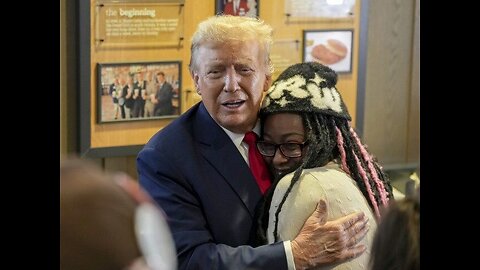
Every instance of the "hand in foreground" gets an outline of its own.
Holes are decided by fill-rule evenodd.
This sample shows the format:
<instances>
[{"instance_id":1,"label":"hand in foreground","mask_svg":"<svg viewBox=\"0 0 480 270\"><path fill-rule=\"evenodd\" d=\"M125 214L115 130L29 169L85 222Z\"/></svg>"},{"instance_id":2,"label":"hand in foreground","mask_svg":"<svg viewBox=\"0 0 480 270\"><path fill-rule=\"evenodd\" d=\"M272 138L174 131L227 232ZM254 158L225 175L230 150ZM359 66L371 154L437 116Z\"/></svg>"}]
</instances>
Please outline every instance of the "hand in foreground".
<instances>
[{"instance_id":1,"label":"hand in foreground","mask_svg":"<svg viewBox=\"0 0 480 270\"><path fill-rule=\"evenodd\" d=\"M322 266L345 261L356 257L362 254L367 248L363 245L355 245L368 233L368 219L363 212L351 214L333 221L326 222L327 216L327 207L325 201L320 200L314 212L307 220L299 233L295 239L291 241L293 255L296 269L301 270L317 266Z\"/></svg>"}]
</instances>

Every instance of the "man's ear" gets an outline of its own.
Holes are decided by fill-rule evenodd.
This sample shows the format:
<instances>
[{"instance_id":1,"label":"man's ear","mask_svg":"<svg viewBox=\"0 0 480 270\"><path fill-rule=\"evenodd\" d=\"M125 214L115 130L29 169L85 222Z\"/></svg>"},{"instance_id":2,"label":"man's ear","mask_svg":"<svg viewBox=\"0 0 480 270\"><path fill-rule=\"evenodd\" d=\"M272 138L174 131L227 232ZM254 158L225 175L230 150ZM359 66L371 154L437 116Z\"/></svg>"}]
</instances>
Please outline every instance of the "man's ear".
<instances>
[{"instance_id":1,"label":"man's ear","mask_svg":"<svg viewBox=\"0 0 480 270\"><path fill-rule=\"evenodd\" d=\"M198 73L194 71L191 71L190 74L194 83L194 86L198 95L201 95L201 90L198 85L199 77Z\"/></svg>"},{"instance_id":2,"label":"man's ear","mask_svg":"<svg viewBox=\"0 0 480 270\"><path fill-rule=\"evenodd\" d=\"M265 92L270 88L272 81L272 77L271 73L269 76L267 73L266 78L266 79L264 83L264 87L263 91Z\"/></svg>"}]
</instances>

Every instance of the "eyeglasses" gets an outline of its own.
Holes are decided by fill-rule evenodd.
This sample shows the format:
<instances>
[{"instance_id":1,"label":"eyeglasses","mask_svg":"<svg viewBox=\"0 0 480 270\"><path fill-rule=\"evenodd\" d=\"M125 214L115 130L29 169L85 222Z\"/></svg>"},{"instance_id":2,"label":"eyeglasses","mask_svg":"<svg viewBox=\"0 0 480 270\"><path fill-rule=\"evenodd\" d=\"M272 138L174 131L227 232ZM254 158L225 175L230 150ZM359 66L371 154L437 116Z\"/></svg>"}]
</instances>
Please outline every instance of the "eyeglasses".
<instances>
[{"instance_id":1,"label":"eyeglasses","mask_svg":"<svg viewBox=\"0 0 480 270\"><path fill-rule=\"evenodd\" d=\"M306 142L300 143L291 143L293 142L279 144L275 144L263 141L258 141L256 144L259 151L262 155L268 157L272 157L275 155L277 148L279 148L281 152L285 157L290 158L294 158L301 157L302 155L302 151L304 147L306 144Z\"/></svg>"}]
</instances>

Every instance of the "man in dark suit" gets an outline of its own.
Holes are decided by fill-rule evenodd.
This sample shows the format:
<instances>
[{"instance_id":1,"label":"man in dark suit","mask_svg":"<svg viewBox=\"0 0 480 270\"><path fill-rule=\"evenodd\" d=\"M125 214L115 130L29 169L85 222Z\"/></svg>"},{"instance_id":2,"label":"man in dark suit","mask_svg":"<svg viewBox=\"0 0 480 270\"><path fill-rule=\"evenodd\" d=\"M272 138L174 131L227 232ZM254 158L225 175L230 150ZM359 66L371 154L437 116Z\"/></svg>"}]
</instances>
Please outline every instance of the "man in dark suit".
<instances>
[{"instance_id":1,"label":"man in dark suit","mask_svg":"<svg viewBox=\"0 0 480 270\"><path fill-rule=\"evenodd\" d=\"M173 89L172 85L165 80L165 73L161 71L157 73L157 78L159 86L157 93L154 97L153 103L155 104L154 109L154 116L173 115L173 107L172 103L173 93Z\"/></svg>"},{"instance_id":2,"label":"man in dark suit","mask_svg":"<svg viewBox=\"0 0 480 270\"><path fill-rule=\"evenodd\" d=\"M272 28L261 21L250 17L214 16L200 23L192 39L190 71L198 94L202 97L201 101L151 138L138 155L137 162L140 183L166 212L176 246L180 269L294 269L298 270L345 260L358 256L366 249L356 244L368 230L364 213L354 213L338 220L325 223L326 204L321 205L309 219L295 240L256 247L250 246L254 229L255 209L263 195L249 167L249 147L242 141L246 133L252 130L258 134L259 126L257 117L264 92L269 88L273 69L269 56L272 39Z\"/></svg>"}]
</instances>

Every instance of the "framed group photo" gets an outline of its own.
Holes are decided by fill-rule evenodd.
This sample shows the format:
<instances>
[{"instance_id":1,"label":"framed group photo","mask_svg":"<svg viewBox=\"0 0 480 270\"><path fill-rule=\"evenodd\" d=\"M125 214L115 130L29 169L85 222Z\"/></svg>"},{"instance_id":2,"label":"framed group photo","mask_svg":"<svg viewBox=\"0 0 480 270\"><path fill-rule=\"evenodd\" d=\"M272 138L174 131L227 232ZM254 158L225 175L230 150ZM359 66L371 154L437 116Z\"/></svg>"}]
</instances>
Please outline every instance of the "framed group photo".
<instances>
[{"instance_id":1,"label":"framed group photo","mask_svg":"<svg viewBox=\"0 0 480 270\"><path fill-rule=\"evenodd\" d=\"M352 59L353 37L353 29L343 29L341 30L303 30L303 62L309 62L314 61L328 66L338 73L352 73Z\"/></svg>"},{"instance_id":2,"label":"framed group photo","mask_svg":"<svg viewBox=\"0 0 480 270\"><path fill-rule=\"evenodd\" d=\"M216 0L215 7L215 14L225 14L237 16L259 17L259 0Z\"/></svg>"},{"instance_id":3,"label":"framed group photo","mask_svg":"<svg viewBox=\"0 0 480 270\"><path fill-rule=\"evenodd\" d=\"M178 117L181 111L180 104L181 65L180 61L171 61L169 62L148 62L126 63L101 63L97 64L97 115L98 123L133 121Z\"/></svg>"}]
</instances>

